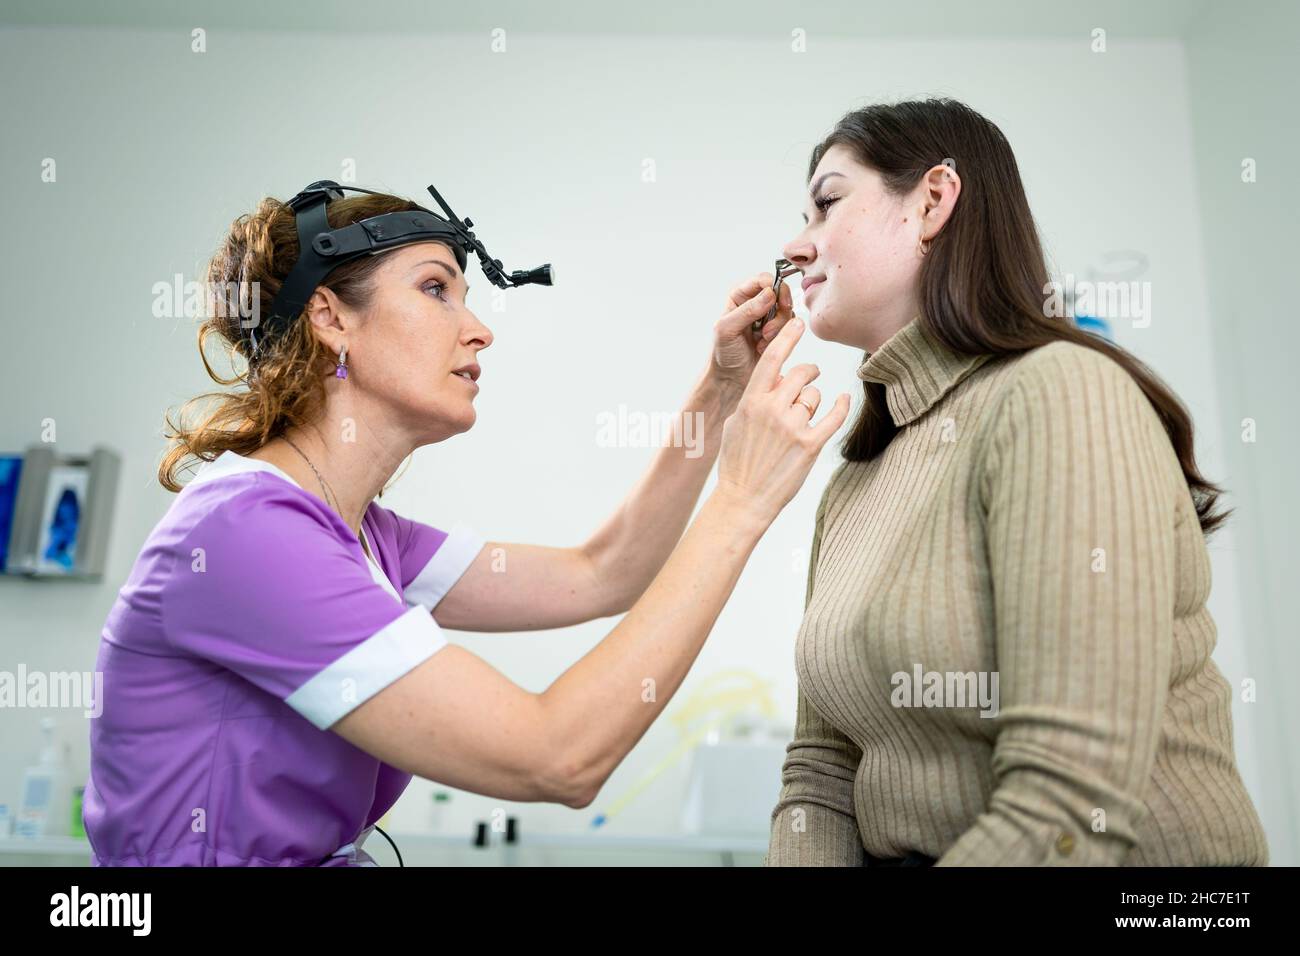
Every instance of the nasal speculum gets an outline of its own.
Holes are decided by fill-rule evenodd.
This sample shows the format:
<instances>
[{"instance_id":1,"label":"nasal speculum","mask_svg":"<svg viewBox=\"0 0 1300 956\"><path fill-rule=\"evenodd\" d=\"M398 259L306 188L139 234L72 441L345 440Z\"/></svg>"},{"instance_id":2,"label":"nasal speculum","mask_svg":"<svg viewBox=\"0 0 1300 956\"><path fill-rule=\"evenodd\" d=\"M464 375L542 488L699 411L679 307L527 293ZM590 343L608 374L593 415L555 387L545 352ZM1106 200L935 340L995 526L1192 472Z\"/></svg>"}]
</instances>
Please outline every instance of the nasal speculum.
<instances>
[{"instance_id":1,"label":"nasal speculum","mask_svg":"<svg viewBox=\"0 0 1300 956\"><path fill-rule=\"evenodd\" d=\"M765 323L775 318L779 303L780 292L783 281L789 276L802 271L800 267L793 264L789 259L780 258L775 261L775 278L772 288L775 295L773 305L766 316L753 322L751 328L755 334L760 333Z\"/></svg>"}]
</instances>

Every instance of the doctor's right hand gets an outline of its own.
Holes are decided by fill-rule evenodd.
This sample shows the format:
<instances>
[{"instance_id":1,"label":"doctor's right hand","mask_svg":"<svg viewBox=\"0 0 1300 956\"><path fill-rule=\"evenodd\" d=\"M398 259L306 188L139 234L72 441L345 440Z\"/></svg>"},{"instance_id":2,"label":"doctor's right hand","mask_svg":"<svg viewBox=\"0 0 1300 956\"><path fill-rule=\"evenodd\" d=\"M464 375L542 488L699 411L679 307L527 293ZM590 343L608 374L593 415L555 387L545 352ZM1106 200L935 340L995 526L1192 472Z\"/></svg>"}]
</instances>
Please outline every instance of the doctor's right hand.
<instances>
[{"instance_id":1,"label":"doctor's right hand","mask_svg":"<svg viewBox=\"0 0 1300 956\"><path fill-rule=\"evenodd\" d=\"M820 392L809 383L821 373L814 364L798 364L783 374L781 367L805 329L802 320L794 319L786 323L759 358L737 407L723 424L717 491L737 505L751 509L755 517L769 524L800 489L823 446L845 421L850 405L848 393L842 393L819 423L812 422L821 400Z\"/></svg>"}]
</instances>

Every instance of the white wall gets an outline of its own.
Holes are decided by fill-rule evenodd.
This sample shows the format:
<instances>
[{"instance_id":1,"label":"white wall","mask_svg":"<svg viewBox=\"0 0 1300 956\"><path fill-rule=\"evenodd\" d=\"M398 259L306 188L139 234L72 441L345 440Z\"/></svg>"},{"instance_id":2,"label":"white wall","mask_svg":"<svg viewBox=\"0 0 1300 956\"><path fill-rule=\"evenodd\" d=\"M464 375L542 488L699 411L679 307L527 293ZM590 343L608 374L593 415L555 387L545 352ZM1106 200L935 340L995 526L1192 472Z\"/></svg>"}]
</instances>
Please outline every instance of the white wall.
<instances>
[{"instance_id":1,"label":"white wall","mask_svg":"<svg viewBox=\"0 0 1300 956\"><path fill-rule=\"evenodd\" d=\"M56 419L60 446L72 451L108 441L126 455L109 569L101 585L0 581L0 668L90 669L102 622L145 537L172 500L154 481L162 411L207 387L189 323L151 318L151 286L179 271L192 278L230 221L267 193L284 198L355 159L358 184L418 195L432 181L510 269L554 262L560 284L505 293L506 312L494 312L487 282L471 273L470 303L493 329L472 432L421 452L384 504L436 525L465 519L492 538L562 545L580 542L621 499L653 452L596 447L596 415L625 405L643 411L676 409L707 357L711 327L728 287L770 264L800 223L807 152L843 111L871 101L929 94L953 95L988 115L1009 136L1056 267L1080 275L1107 249L1138 248L1149 254L1154 316L1149 329L1118 328L1119 340L1162 373L1193 410L1205 472L1222 477L1233 412L1225 414L1215 359L1206 236L1201 235L1185 57L1178 42L1112 37L1104 55L1078 40L869 41L810 38L807 54L793 54L783 33L761 40L508 35L508 53L491 54L487 35L360 36L211 31L206 54L191 54L187 31L27 29L0 31L4 77L30 91L0 104L7 220L0 265L10 315L8 341L0 353L0 448L18 449L37 439L42 418ZM770 680L788 721L794 721L793 653L815 503L836 459L829 447L806 486L761 542L682 693L716 670L745 667ZM557 633L452 636L524 686L540 691L609 630L608 620ZM513 805L531 830L578 830L676 743L673 727L661 721L621 766L590 811ZM1219 664L1235 685L1249 669L1232 530L1213 544ZM629 833L674 831L683 775L669 772L610 825ZM32 759L38 714L22 711L2 715L0 802L17 803L19 770ZM823 393L861 392L854 374L861 354L807 337L797 356L821 364ZM1256 757L1253 712L1236 705L1239 765L1256 800L1279 783ZM417 782L393 813L393 830L421 825L430 786ZM498 802L458 793L451 821L485 817ZM61 729L85 769L85 721L61 713ZM40 182L42 158L58 160L58 183ZM644 159L655 160L657 182L642 182Z\"/></svg>"},{"instance_id":2,"label":"white wall","mask_svg":"<svg viewBox=\"0 0 1300 956\"><path fill-rule=\"evenodd\" d=\"M1300 153L1300 129L1295 101L1300 6L1282 1L1234 9L1219 7L1198 22L1187 44L1197 180L1189 200L1201 206L1215 368L1222 387L1221 438L1226 456L1224 482L1231 488L1239 563L1244 642L1258 690L1255 724L1264 788L1254 791L1275 864L1300 865L1300 751L1294 739L1300 713L1293 682L1300 671L1300 642L1296 641L1300 601L1295 585L1296 536L1300 521L1295 482L1300 465L1295 418L1295 361L1300 349L1293 296L1300 200L1293 183L1294 160ZM1243 182L1243 160L1255 161L1255 182ZM1243 441L1243 421L1255 420L1255 442Z\"/></svg>"}]
</instances>

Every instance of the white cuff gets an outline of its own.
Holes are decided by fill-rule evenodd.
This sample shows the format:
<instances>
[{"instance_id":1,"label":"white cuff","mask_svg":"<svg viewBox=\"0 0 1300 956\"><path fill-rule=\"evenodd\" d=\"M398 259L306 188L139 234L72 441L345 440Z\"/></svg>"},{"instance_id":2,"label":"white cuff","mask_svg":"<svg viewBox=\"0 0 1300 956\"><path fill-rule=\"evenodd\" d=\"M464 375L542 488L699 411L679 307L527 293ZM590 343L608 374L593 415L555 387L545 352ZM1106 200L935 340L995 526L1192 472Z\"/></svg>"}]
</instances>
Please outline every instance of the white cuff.
<instances>
[{"instance_id":1,"label":"white cuff","mask_svg":"<svg viewBox=\"0 0 1300 956\"><path fill-rule=\"evenodd\" d=\"M421 608L413 607L319 672L290 695L285 702L319 729L324 730L361 704L446 646L448 641L431 615Z\"/></svg>"},{"instance_id":2,"label":"white cuff","mask_svg":"<svg viewBox=\"0 0 1300 956\"><path fill-rule=\"evenodd\" d=\"M421 607L431 611L464 573L486 543L486 539L466 525L456 524L449 532L446 538L424 567L404 590L405 603L413 607Z\"/></svg>"}]
</instances>

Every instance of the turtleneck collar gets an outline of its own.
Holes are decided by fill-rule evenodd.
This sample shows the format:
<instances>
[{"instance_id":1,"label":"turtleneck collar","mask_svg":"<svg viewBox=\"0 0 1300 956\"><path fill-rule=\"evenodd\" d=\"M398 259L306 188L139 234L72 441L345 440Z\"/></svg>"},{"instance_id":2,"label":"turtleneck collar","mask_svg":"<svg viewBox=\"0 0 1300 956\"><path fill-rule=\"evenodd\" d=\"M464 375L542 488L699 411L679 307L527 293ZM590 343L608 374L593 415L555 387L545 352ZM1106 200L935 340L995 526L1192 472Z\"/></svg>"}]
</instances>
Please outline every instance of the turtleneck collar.
<instances>
[{"instance_id":1,"label":"turtleneck collar","mask_svg":"<svg viewBox=\"0 0 1300 956\"><path fill-rule=\"evenodd\" d=\"M991 355L962 355L951 350L923 331L919 317L914 317L883 343L857 370L860 380L884 384L888 409L895 424L901 428L918 418L932 407L959 382L989 359Z\"/></svg>"}]
</instances>

